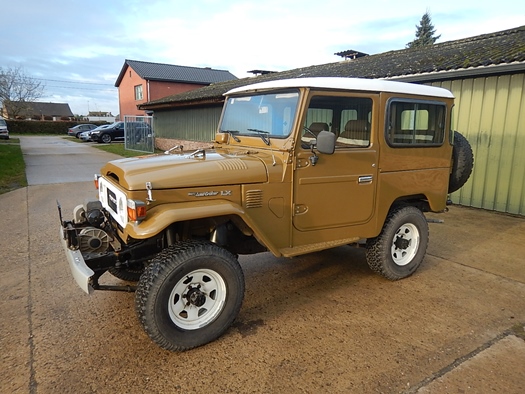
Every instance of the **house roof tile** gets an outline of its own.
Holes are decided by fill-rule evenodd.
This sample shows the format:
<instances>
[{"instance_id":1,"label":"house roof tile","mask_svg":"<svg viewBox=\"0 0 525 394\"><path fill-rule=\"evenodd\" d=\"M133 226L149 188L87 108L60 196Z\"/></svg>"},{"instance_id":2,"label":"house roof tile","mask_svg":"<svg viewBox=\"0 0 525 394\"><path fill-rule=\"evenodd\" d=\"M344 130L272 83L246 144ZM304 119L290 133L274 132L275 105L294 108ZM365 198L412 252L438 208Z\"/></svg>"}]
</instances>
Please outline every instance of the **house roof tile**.
<instances>
[{"instance_id":1,"label":"house roof tile","mask_svg":"<svg viewBox=\"0 0 525 394\"><path fill-rule=\"evenodd\" d=\"M470 71L477 70L488 70L489 66L516 64L522 65L525 71L525 26L478 36L435 44L431 46L398 50L338 62L306 67L280 72L216 83L188 92L170 96L140 105L140 109L153 109L163 107L222 101L222 95L230 89L252 83L288 78L309 77L349 77L372 78L399 78L409 76L421 76L421 80L429 73L435 73L462 70Z\"/></svg>"},{"instance_id":2,"label":"house roof tile","mask_svg":"<svg viewBox=\"0 0 525 394\"><path fill-rule=\"evenodd\" d=\"M38 115L43 116L66 117L70 117L74 116L69 106L69 104L65 103L59 103L33 102L29 102L19 106L22 108L19 114L25 116L31 116Z\"/></svg>"},{"instance_id":3,"label":"house roof tile","mask_svg":"<svg viewBox=\"0 0 525 394\"><path fill-rule=\"evenodd\" d=\"M183 66L167 64L146 62L126 59L114 86L118 87L128 66L132 68L140 77L146 80L157 81L181 82L188 83L202 84L204 85L236 79L238 78L226 70L218 70L210 68L203 68Z\"/></svg>"}]
</instances>

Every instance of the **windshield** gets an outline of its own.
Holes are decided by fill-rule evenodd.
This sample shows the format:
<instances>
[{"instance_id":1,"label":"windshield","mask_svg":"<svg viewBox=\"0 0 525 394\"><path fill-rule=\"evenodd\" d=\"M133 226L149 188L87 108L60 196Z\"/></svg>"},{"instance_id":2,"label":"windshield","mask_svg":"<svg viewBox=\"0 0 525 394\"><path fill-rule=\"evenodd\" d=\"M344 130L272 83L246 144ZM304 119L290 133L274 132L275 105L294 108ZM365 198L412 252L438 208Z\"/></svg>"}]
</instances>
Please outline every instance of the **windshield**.
<instances>
[{"instance_id":1,"label":"windshield","mask_svg":"<svg viewBox=\"0 0 525 394\"><path fill-rule=\"evenodd\" d=\"M228 98L224 111L222 121L220 128L220 132L226 132L235 135L239 135L260 136L267 144L270 138L285 138L290 134L296 113L299 94L298 90L290 91Z\"/></svg>"}]
</instances>

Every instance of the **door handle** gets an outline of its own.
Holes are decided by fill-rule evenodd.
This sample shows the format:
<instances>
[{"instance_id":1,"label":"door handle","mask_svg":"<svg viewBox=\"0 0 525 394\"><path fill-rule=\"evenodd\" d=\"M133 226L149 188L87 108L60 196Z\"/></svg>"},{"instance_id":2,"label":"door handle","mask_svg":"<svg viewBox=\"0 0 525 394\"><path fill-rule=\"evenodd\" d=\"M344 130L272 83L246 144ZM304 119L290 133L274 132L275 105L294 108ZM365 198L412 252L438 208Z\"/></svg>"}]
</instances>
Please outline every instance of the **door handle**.
<instances>
[{"instance_id":1,"label":"door handle","mask_svg":"<svg viewBox=\"0 0 525 394\"><path fill-rule=\"evenodd\" d=\"M361 184L367 184L372 183L373 179L373 176L371 175L368 175L364 176L359 176L358 179L358 183Z\"/></svg>"}]
</instances>

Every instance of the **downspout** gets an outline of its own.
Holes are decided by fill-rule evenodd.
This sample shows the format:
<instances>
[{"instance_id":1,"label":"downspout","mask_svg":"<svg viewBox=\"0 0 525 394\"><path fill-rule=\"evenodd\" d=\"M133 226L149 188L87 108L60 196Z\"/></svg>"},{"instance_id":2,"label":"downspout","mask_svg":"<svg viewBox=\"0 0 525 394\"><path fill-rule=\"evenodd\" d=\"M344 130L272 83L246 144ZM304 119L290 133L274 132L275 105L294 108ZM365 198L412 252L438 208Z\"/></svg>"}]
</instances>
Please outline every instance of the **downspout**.
<instances>
[{"instance_id":1,"label":"downspout","mask_svg":"<svg viewBox=\"0 0 525 394\"><path fill-rule=\"evenodd\" d=\"M151 81L147 80L147 102L151 101L150 94L150 82Z\"/></svg>"}]
</instances>

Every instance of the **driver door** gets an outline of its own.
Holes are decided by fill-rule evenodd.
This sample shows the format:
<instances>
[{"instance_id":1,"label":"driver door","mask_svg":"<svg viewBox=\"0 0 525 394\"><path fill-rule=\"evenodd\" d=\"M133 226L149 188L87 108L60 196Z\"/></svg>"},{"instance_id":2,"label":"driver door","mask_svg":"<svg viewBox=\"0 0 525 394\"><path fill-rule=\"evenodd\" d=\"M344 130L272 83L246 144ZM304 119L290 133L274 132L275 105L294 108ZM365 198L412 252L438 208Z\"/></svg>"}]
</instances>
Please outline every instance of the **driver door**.
<instances>
[{"instance_id":1,"label":"driver door","mask_svg":"<svg viewBox=\"0 0 525 394\"><path fill-rule=\"evenodd\" d=\"M373 97L364 95L350 96L311 96L309 108L305 117L306 130L295 158L294 185L294 208L293 225L296 236L294 244L300 243L300 233L366 224L371 218L375 207L375 195L378 171L378 153L376 144L372 143L373 111ZM314 153L308 147L320 127L337 135L335 152L331 155ZM313 164L315 155L318 161Z\"/></svg>"}]
</instances>

